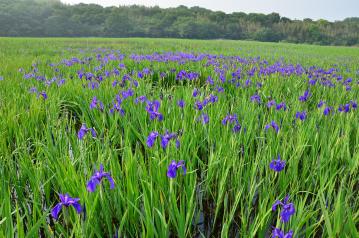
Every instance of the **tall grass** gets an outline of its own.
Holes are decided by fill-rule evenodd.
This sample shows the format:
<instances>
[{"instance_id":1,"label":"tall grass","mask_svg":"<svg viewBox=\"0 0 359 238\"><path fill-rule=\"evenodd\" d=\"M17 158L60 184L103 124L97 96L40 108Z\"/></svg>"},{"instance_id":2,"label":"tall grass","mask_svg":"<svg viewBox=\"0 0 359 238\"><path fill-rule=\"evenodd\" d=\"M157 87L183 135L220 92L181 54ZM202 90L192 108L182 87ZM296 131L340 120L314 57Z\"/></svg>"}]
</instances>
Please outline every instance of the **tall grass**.
<instances>
[{"instance_id":1,"label":"tall grass","mask_svg":"<svg viewBox=\"0 0 359 238\"><path fill-rule=\"evenodd\" d=\"M358 110L352 110L348 113L338 113L338 106L358 98L359 48L352 48L260 43L255 42L142 39L23 39L2 38L0 42L0 76L5 77L0 83L0 199L0 237L113 237L183 237L269 237L274 226L293 230L296 237L358 237L359 217L359 143ZM344 79L353 78L352 89L348 92L341 83L333 80L335 87L311 86L312 97L306 102L299 102L298 97L309 87L307 75L283 75L279 73L252 77L252 86L238 88L231 84L217 84L225 88L223 93L216 92L213 87L205 83L208 76L212 76L218 82L214 67L206 65L206 59L178 64L178 62L135 61L130 58L131 53L144 55L156 52L174 52L178 51L242 57L250 62L260 56L256 63L237 64L245 73L254 65L259 67L265 65L261 60L267 60L269 66L280 60L285 64L300 65L307 70L312 66L326 69L335 68ZM135 72L133 76L140 83L133 96L122 103L125 115L109 114L109 106L121 88L112 86L113 81L124 76L112 76L103 80L98 89L92 90L87 87L88 81L78 79L77 70L93 72L100 63L95 60L97 54L104 55L112 50L118 50L126 56L122 62L126 65L126 73ZM79 199L86 211L79 215L71 208L63 210L57 221L50 216L51 209L58 201L58 193L67 193ZM203 109L211 120L205 126L195 120L202 113L193 108L197 99L192 97L193 88L198 88L206 96L214 92L218 97L218 102ZM172 141L165 151L157 141L152 149L147 147L146 138L152 130L163 134L167 128L171 132L182 131L179 150ZM111 191L106 181L93 194L86 191L86 183L101 163L115 180L115 188ZM276 200L284 198L289 193L297 211L288 224L283 224L271 206ZM133 99L144 94L151 100L162 98L160 111L165 116L162 122L150 120L143 104L135 104ZM30 72L33 64L48 80L57 75L67 81L59 87L55 83L50 86L34 79L25 79L19 69ZM285 112L251 102L250 96L259 93L265 103L270 97L278 102L285 101L288 107ZM183 175L180 170L174 180L166 176L167 167L172 160L185 160L188 174ZM220 122L228 113L237 114L243 130L233 134L231 126L225 126ZM50 67L48 63L57 63L73 57L83 58L92 56L91 64ZM269 162L279 154L287 163L286 169L278 174L269 169ZM79 140L76 135L82 123L96 129L98 137L86 136L84 140ZM196 80L176 81L175 76L181 70L197 72L201 76ZM89 105L94 95L105 103L105 111L90 110ZM321 99L334 108L335 114L327 116L316 105ZM35 86L40 91L45 90L48 96L47 101L30 93L29 89ZM265 125L274 120L281 125L278 135L272 130L265 131ZM308 112L308 118L304 121L295 120L295 112L304 110ZM135 73L148 67L153 73L140 80ZM100 72L118 67L119 61L109 61ZM176 104L181 98L187 103L184 109L179 108ZM233 61L217 58L222 66ZM167 77L160 79L160 72L167 72ZM261 82L264 87L256 88L256 82ZM226 75L226 79L232 78L230 69ZM107 49L94 52L98 48Z\"/></svg>"}]
</instances>

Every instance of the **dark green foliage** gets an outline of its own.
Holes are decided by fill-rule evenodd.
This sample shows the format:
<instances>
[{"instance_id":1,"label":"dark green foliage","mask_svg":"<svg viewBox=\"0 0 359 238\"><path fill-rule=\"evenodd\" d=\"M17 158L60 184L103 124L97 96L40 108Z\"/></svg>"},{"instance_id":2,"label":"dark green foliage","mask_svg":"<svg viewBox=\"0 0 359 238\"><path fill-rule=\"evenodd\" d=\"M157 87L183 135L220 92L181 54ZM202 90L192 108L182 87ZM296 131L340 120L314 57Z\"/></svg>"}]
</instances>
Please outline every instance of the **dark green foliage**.
<instances>
[{"instance_id":1,"label":"dark green foliage","mask_svg":"<svg viewBox=\"0 0 359 238\"><path fill-rule=\"evenodd\" d=\"M162 9L158 7L130 6L107 7L91 4L66 5L57 0L0 0L0 36L52 37L89 37L93 36L120 37L146 37L169 38L212 39L242 39L275 42L285 42L330 45L359 45L359 17L348 18L342 21L329 22L325 20L315 21L307 18L302 21L282 17L277 13L266 14L236 12L231 14L227 14L219 11L212 11L205 8L180 6L176 8Z\"/></svg>"}]
</instances>

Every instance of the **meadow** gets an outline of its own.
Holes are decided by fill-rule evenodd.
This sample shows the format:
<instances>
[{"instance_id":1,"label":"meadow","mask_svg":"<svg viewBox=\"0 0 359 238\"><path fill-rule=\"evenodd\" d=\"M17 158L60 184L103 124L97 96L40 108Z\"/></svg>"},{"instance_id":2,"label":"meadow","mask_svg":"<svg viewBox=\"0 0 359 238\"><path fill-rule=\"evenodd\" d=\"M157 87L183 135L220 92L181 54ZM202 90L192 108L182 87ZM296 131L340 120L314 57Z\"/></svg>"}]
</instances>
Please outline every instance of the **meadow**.
<instances>
[{"instance_id":1,"label":"meadow","mask_svg":"<svg viewBox=\"0 0 359 238\"><path fill-rule=\"evenodd\" d=\"M359 92L359 48L318 46L221 40L206 41L198 40L150 39L54 38L50 39L20 38L0 38L0 237L292 237L359 237L359 115L357 107Z\"/></svg>"}]
</instances>

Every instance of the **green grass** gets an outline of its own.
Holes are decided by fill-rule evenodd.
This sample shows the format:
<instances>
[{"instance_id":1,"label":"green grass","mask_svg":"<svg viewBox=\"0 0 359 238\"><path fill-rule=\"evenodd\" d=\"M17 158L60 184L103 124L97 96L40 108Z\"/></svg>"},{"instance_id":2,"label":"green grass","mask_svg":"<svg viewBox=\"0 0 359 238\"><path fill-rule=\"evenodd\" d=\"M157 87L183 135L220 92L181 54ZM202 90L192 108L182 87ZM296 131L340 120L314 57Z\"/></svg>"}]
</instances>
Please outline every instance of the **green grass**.
<instances>
[{"instance_id":1,"label":"green grass","mask_svg":"<svg viewBox=\"0 0 359 238\"><path fill-rule=\"evenodd\" d=\"M357 109L347 113L337 113L338 106L358 98L359 48L333 47L236 41L209 41L162 39L65 39L0 38L0 76L5 77L0 83L0 237L111 237L118 231L119 237L269 237L273 226L294 230L295 237L359 237L359 114ZM272 64L281 59L286 64L301 65L307 69L312 66L328 69L334 67L345 78L353 78L352 90L348 91L338 82L334 88L316 86L311 89L312 97L304 104L297 99L307 88L307 76L284 76L278 73L263 77L253 76L252 83L263 82L263 87L258 90L254 87L237 88L229 84L224 85L225 93L217 93L219 101L203 110L210 116L209 124L196 123L196 117L201 114L194 109L193 88L198 88L207 95L211 93L209 86L202 83L210 76L216 77L214 67L205 67L206 60L184 64L151 62L136 63L128 57L131 53L146 54L178 51L242 57L248 59L260 57ZM150 68L154 73L141 79L133 97L124 103L125 116L113 115L95 110L90 110L89 103L95 95L107 105L111 102L120 89L112 87L114 76L104 80L96 90L87 89L87 81L78 79L76 72L84 67L86 71L92 71L100 64L94 59L90 65L58 66L59 72L67 82L59 88L55 83L49 87L33 79L25 80L19 67L29 73L32 64L37 64L40 74L50 79L56 74L48 64L75 57L97 56L92 50L99 48L116 49L127 55L123 62L129 72ZM78 197L86 209L86 214L77 215L72 208L62 211L58 221L51 219L50 210L58 201L58 193L68 193L73 197ZM156 142L154 148L147 148L146 141L148 134L155 130L163 134L166 128L172 132L183 130L180 149L176 149L172 141L166 151ZM115 189L110 190L107 182L93 193L86 191L86 183L101 162L115 180ZM164 97L159 111L165 115L162 122L150 120L143 105L134 105L133 98L146 94L150 100ZM284 198L289 193L297 212L285 226L280 222L278 212L272 212L271 207L276 200ZM278 102L285 101L288 106L288 111L278 111L251 103L250 98L257 90L263 100L270 95ZM194 71L200 73L200 80L179 83L174 80L175 75L168 72L173 68ZM235 134L220 123L227 113L236 113L242 126L247 129ZM173 160L185 160L188 172L184 177L180 171L176 179L166 177L167 166ZM82 123L95 128L98 134L97 138L86 137L82 142L77 137L77 132ZM287 163L286 170L276 173L269 169L269 163L278 153ZM335 108L336 114L326 117L316 105L322 99ZM264 126L272 120L283 123L278 134L271 130L265 133ZM33 86L46 91L49 98L45 101L28 92ZM305 121L293 123L296 111L308 111L308 117ZM184 111L175 105L180 98L187 102ZM120 63L110 61L104 68L110 71ZM159 72L167 71L169 76L159 81ZM251 66L238 64L244 73ZM232 70L225 75L230 79Z\"/></svg>"}]
</instances>

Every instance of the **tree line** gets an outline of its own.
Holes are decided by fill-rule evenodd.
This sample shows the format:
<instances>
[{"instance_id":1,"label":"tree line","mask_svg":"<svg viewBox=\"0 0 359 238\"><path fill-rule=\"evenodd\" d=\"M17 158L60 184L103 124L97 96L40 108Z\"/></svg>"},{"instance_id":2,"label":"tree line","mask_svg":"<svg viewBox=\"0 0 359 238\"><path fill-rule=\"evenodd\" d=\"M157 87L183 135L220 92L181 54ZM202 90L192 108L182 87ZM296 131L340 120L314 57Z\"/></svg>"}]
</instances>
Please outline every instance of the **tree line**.
<instances>
[{"instance_id":1,"label":"tree line","mask_svg":"<svg viewBox=\"0 0 359 238\"><path fill-rule=\"evenodd\" d=\"M260 41L302 43L328 45L359 45L359 17L347 18L341 21L330 22L326 20L319 20L315 21L310 19L294 20L281 16L277 13L265 14L236 12L229 14L218 11L213 11L199 7L190 7L182 6L164 9L157 7L134 6L104 7L93 4L84 4L70 5L64 4L57 0L0 0L0 36L45 37L147 37L170 38L211 39L254 40Z\"/></svg>"}]
</instances>

